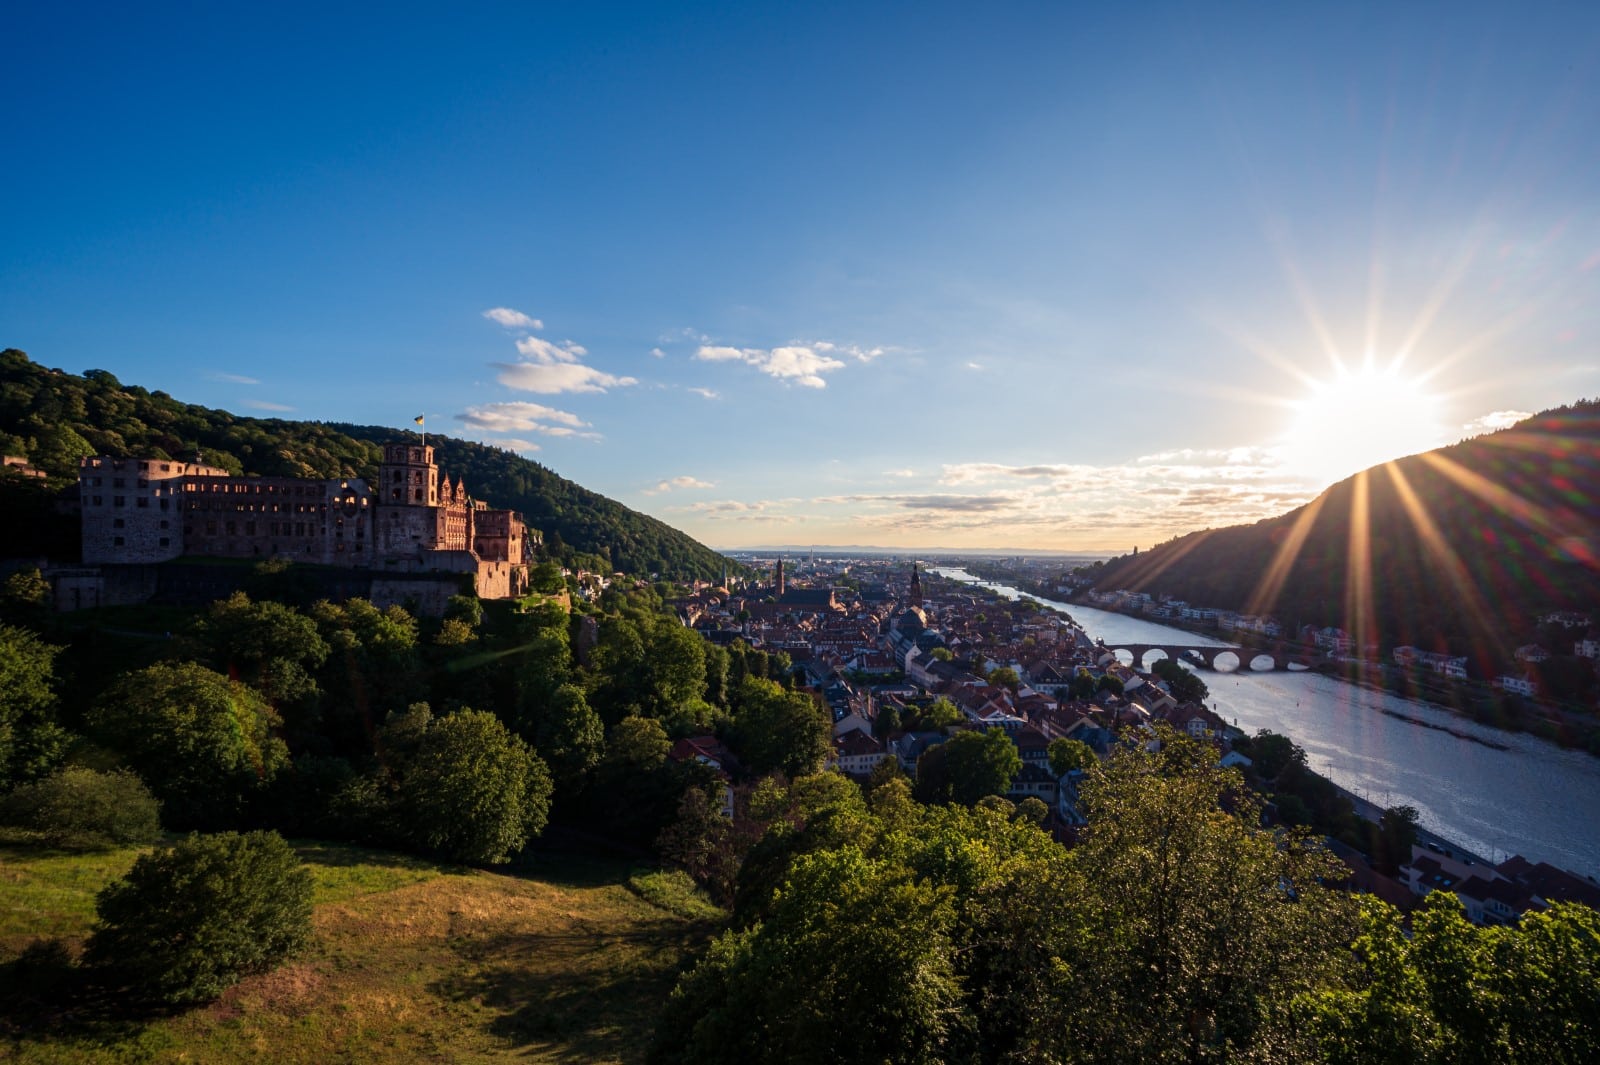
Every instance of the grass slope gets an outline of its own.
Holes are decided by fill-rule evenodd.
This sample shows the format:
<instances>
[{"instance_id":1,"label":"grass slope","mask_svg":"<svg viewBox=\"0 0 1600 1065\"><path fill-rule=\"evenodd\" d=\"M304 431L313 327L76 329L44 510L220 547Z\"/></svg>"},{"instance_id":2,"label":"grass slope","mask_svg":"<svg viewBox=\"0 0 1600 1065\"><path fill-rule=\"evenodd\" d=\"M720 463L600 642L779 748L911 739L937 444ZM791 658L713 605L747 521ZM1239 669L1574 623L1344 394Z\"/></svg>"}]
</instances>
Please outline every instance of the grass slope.
<instances>
[{"instance_id":1,"label":"grass slope","mask_svg":"<svg viewBox=\"0 0 1600 1065\"><path fill-rule=\"evenodd\" d=\"M274 972L244 980L212 1005L170 1018L61 1024L41 1033L37 1017L1 1017L0 1059L31 1063L168 1062L629 1062L641 1060L657 1014L685 958L704 941L718 913L672 875L632 872L625 864L574 858L536 857L514 875L438 865L383 852L319 843L296 845L316 877L316 946ZM132 865L137 849L76 856L0 846L0 962L9 961L35 939L58 935L76 949L90 930L95 892Z\"/></svg>"}]
</instances>

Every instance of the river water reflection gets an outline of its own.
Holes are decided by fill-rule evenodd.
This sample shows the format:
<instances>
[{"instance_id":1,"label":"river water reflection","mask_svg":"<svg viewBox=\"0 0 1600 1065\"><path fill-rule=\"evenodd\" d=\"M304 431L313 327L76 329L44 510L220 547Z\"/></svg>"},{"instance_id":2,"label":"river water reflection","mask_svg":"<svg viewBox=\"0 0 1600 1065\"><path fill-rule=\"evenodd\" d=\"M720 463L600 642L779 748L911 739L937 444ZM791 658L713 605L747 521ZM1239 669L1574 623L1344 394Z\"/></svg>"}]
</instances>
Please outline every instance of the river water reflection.
<instances>
[{"instance_id":1,"label":"river water reflection","mask_svg":"<svg viewBox=\"0 0 1600 1065\"><path fill-rule=\"evenodd\" d=\"M1482 726L1440 708L1311 673L1248 673L1236 675L1202 671L1218 713L1250 733L1263 728L1291 736L1306 752L1310 765L1346 788L1382 806L1406 803L1418 809L1422 825L1494 861L1518 853L1588 875L1600 875L1600 759L1522 734L1508 733ZM1091 636L1115 643L1220 645L1224 642L1111 612L1043 600L1044 604L1070 614ZM1016 588L979 580L960 568L939 567L933 573L990 589L1010 599L1022 595ZM1394 713L1463 734L1466 738L1389 715Z\"/></svg>"}]
</instances>

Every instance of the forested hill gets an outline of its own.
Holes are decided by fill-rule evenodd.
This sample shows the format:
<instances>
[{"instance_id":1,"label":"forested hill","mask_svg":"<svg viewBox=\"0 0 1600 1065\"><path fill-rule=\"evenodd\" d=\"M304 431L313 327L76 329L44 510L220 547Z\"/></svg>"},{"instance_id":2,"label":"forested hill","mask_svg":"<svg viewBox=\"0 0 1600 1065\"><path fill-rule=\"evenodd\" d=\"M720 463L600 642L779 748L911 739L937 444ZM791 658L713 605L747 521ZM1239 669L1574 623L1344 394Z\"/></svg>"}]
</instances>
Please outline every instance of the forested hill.
<instances>
[{"instance_id":1,"label":"forested hill","mask_svg":"<svg viewBox=\"0 0 1600 1065\"><path fill-rule=\"evenodd\" d=\"M1371 469L1335 485L1305 507L1258 523L1190 534L1143 553L1111 559L1096 580L1097 589L1148 590L1208 606L1274 615L1285 625L1334 625L1387 646L1407 644L1474 654L1479 664L1508 660L1510 648L1536 632L1538 615L1561 608L1590 612L1600 599L1600 401L1587 401L1537 415L1511 428Z\"/></svg>"},{"instance_id":2,"label":"forested hill","mask_svg":"<svg viewBox=\"0 0 1600 1065\"><path fill-rule=\"evenodd\" d=\"M76 559L76 542L65 525L48 526L47 494L75 481L78 459L93 454L203 460L236 474L314 477L376 477L382 443L415 436L388 428L245 417L181 402L166 393L120 383L111 373L92 369L79 376L41 366L16 349L0 351L0 451L23 456L51 475L47 487L0 477L6 493L5 521L0 521L0 554L46 553ZM628 573L710 578L739 567L679 531L561 477L541 465L504 450L429 434L444 472L493 505L521 511L557 556L599 555L594 561Z\"/></svg>"}]
</instances>

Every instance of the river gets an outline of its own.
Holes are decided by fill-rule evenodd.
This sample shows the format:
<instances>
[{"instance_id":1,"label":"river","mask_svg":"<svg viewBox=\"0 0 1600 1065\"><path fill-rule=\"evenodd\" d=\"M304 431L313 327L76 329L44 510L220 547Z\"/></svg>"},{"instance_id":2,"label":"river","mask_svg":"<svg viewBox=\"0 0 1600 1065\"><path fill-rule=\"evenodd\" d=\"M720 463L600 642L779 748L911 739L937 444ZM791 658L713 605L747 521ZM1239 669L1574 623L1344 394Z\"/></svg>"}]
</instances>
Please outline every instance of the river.
<instances>
[{"instance_id":1,"label":"river","mask_svg":"<svg viewBox=\"0 0 1600 1065\"><path fill-rule=\"evenodd\" d=\"M1417 808L1422 826L1496 862L1515 852L1593 877L1600 872L1600 759L1526 735L1492 729L1441 708L1312 673L1227 673L1200 671L1218 713L1248 732L1266 729L1289 736L1305 750L1310 765L1348 790L1384 807L1405 803ZM1225 642L1123 615L1029 596L1074 618L1089 634L1108 643L1221 645ZM963 570L943 566L930 572L1017 598L1024 594L1009 586L980 580ZM1391 713L1453 730L1461 736L1396 718Z\"/></svg>"}]
</instances>

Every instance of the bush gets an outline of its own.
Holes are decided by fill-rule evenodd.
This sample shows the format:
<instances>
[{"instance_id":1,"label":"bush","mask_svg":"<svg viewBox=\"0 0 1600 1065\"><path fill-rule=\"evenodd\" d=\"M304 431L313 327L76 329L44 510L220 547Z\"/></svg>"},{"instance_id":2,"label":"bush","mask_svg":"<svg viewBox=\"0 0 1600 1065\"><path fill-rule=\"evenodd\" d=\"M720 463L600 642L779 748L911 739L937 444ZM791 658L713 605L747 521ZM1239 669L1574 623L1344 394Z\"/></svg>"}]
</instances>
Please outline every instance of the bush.
<instances>
[{"instance_id":1,"label":"bush","mask_svg":"<svg viewBox=\"0 0 1600 1065\"><path fill-rule=\"evenodd\" d=\"M126 877L107 886L97 897L97 925L86 946L84 961L139 998L177 1007L210 1001L243 976L269 969L310 941L312 878L283 839L275 831L245 834L192 835L175 847L140 857Z\"/></svg>"},{"instance_id":2,"label":"bush","mask_svg":"<svg viewBox=\"0 0 1600 1065\"><path fill-rule=\"evenodd\" d=\"M154 842L160 833L159 804L137 775L126 771L102 772L80 767L67 767L42 780L19 786L0 803L0 823L30 830L46 843L68 848L91 848Z\"/></svg>"}]
</instances>

